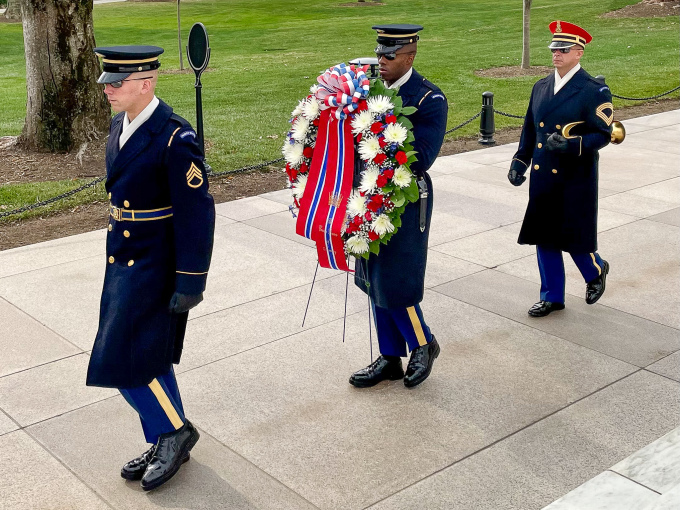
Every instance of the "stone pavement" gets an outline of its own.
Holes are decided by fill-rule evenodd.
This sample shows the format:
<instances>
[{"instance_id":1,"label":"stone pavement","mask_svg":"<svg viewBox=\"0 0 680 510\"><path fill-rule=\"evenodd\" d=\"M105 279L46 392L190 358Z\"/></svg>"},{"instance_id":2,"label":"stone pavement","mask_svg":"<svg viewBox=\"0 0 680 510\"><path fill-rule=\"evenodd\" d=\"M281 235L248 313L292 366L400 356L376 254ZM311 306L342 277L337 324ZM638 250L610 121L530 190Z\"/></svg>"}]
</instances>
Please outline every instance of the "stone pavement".
<instances>
[{"instance_id":1,"label":"stone pavement","mask_svg":"<svg viewBox=\"0 0 680 510\"><path fill-rule=\"evenodd\" d=\"M680 286L680 110L625 121L629 135L624 143L601 151L600 198L600 253L612 264L606 293L595 306L584 304L584 284L568 256L567 309L542 319L530 319L525 310L538 299L539 281L533 248L515 244L527 199L528 183L516 189L505 180L515 144L439 158L432 169L435 202L424 312L443 349L429 380L411 391L398 381L359 391L347 384L348 375L370 362L367 300L350 284L345 339L342 343L346 275L320 269L304 329L301 322L316 263L314 247L295 235L286 190L219 205L215 247L205 300L190 316L183 361L176 370L187 414L203 433L190 461L170 483L150 494L118 475L121 464L146 449L135 413L114 390L84 387L85 371L97 324L99 299L105 266L104 230L0 252L0 452L0 509L209 509L534 510L554 503L550 510L638 510L655 503L658 509L677 508L680 497Z\"/></svg>"}]
</instances>

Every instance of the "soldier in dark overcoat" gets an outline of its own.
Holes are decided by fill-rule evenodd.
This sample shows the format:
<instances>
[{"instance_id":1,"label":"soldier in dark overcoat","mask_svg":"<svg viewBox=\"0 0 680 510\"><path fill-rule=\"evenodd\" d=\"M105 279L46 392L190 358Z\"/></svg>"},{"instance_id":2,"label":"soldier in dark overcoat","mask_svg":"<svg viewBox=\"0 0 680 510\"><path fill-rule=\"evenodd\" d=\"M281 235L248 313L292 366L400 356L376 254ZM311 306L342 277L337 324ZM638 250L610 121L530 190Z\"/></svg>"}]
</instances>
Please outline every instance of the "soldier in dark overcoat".
<instances>
[{"instance_id":1,"label":"soldier in dark overcoat","mask_svg":"<svg viewBox=\"0 0 680 510\"><path fill-rule=\"evenodd\" d=\"M149 450L123 467L120 476L130 480L140 480L143 490L150 490L168 481L189 458L189 452L199 438L199 433L185 416L173 368L180 359L189 309L202 301L212 249L215 216L214 201L209 193L203 155L191 125L154 94L162 49L154 46L96 47L95 52L103 58L103 72L99 79L116 115L112 121L106 151L107 188L110 208L106 249L107 264L101 300L99 326L87 373L87 385L118 388L124 397L139 414L146 440L153 445Z\"/></svg>"},{"instance_id":2,"label":"soldier in dark overcoat","mask_svg":"<svg viewBox=\"0 0 680 510\"><path fill-rule=\"evenodd\" d=\"M378 255L371 254L368 259L357 258L355 268L355 284L370 296L381 354L372 364L350 376L350 383L357 387L370 387L384 380L395 380L403 378L406 387L413 387L424 381L430 374L433 363L441 349L425 322L419 303L423 300L428 241L433 202L432 181L427 171L435 160L442 145L446 126L448 106L446 97L438 87L424 78L412 67L417 49L418 32L424 28L418 25L379 25L372 28L378 32L376 53L378 57L381 77L389 88L397 89L405 107L412 106L418 109L409 118L413 125L414 147L418 160L410 166L416 176L420 192L419 201L407 205L401 219L402 225L386 245L382 245ZM400 359L407 355L407 346L412 352L405 374Z\"/></svg>"},{"instance_id":3,"label":"soldier in dark overcoat","mask_svg":"<svg viewBox=\"0 0 680 510\"><path fill-rule=\"evenodd\" d=\"M590 76L579 64L585 46L593 39L583 28L563 21L553 21L550 25L553 38L549 47L553 54L554 73L538 81L533 88L517 152L512 161L508 178L513 185L518 186L526 179L524 174L531 172L529 201L519 237L518 243L536 245L541 282L540 301L529 309L528 314L538 318L565 307L565 276L562 252L569 252L586 281L586 302L593 305L604 293L609 264L597 254L598 150L610 143L613 108L610 90L606 85Z\"/></svg>"}]
</instances>

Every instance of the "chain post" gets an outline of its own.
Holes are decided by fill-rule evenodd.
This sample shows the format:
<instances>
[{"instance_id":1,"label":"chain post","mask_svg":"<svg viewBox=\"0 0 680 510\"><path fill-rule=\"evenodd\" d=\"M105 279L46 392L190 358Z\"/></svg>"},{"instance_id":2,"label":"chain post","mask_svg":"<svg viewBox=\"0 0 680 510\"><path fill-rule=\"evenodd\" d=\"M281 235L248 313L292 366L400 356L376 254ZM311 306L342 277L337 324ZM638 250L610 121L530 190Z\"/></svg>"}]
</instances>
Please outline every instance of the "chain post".
<instances>
[{"instance_id":1,"label":"chain post","mask_svg":"<svg viewBox=\"0 0 680 510\"><path fill-rule=\"evenodd\" d=\"M493 145L496 143L494 139L495 130L494 107L493 101L494 95L491 91L485 91L482 95L482 105L480 121L480 137L478 142L483 145Z\"/></svg>"}]
</instances>

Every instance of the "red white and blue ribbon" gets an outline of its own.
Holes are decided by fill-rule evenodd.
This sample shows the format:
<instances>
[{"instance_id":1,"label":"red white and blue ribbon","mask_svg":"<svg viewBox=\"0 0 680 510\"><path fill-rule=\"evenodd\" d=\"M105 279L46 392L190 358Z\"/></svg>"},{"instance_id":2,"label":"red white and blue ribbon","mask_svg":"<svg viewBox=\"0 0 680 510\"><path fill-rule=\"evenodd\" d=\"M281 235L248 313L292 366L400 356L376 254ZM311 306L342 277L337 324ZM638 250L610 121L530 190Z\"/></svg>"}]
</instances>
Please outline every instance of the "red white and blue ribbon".
<instances>
[{"instance_id":1,"label":"red white and blue ribbon","mask_svg":"<svg viewBox=\"0 0 680 510\"><path fill-rule=\"evenodd\" d=\"M347 201L352 189L354 158L354 144L349 115L357 109L360 101L368 96L370 84L365 72L368 66L348 66L340 64L329 69L317 78L319 86L315 96L322 102L320 123L308 178L304 194L300 201L300 209L295 230L299 235L315 241L320 265L327 268L349 271L341 231L346 218Z\"/></svg>"}]
</instances>

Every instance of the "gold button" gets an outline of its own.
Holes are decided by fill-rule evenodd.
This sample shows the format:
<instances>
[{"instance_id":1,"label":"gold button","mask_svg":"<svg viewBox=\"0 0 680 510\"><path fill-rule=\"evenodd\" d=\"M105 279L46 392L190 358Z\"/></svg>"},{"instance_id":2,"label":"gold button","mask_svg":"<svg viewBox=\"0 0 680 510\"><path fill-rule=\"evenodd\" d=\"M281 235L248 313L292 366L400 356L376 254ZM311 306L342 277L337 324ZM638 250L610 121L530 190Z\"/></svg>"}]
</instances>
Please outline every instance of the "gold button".
<instances>
[{"instance_id":1,"label":"gold button","mask_svg":"<svg viewBox=\"0 0 680 510\"><path fill-rule=\"evenodd\" d=\"M110 191L108 194L108 198L111 199L112 198L112 194Z\"/></svg>"},{"instance_id":2,"label":"gold button","mask_svg":"<svg viewBox=\"0 0 680 510\"><path fill-rule=\"evenodd\" d=\"M540 168L538 164L534 165L534 170L538 170Z\"/></svg>"},{"instance_id":3,"label":"gold button","mask_svg":"<svg viewBox=\"0 0 680 510\"><path fill-rule=\"evenodd\" d=\"M124 237L129 238L130 236L130 232L126 230L123 233Z\"/></svg>"},{"instance_id":4,"label":"gold button","mask_svg":"<svg viewBox=\"0 0 680 510\"><path fill-rule=\"evenodd\" d=\"M129 260L128 265L128 267L130 267L134 265L134 260Z\"/></svg>"},{"instance_id":5,"label":"gold button","mask_svg":"<svg viewBox=\"0 0 680 510\"><path fill-rule=\"evenodd\" d=\"M108 262L112 264L112 262L113 264L115 260L113 256L109 256L108 261Z\"/></svg>"},{"instance_id":6,"label":"gold button","mask_svg":"<svg viewBox=\"0 0 680 510\"><path fill-rule=\"evenodd\" d=\"M561 125L557 124L556 127L556 129L560 130L561 129Z\"/></svg>"},{"instance_id":7,"label":"gold button","mask_svg":"<svg viewBox=\"0 0 680 510\"><path fill-rule=\"evenodd\" d=\"M113 228L111 223L110 225L109 223L108 227L108 231L111 232Z\"/></svg>"},{"instance_id":8,"label":"gold button","mask_svg":"<svg viewBox=\"0 0 680 510\"><path fill-rule=\"evenodd\" d=\"M539 149L542 148L543 144L542 143L538 143L538 147Z\"/></svg>"},{"instance_id":9,"label":"gold button","mask_svg":"<svg viewBox=\"0 0 680 510\"><path fill-rule=\"evenodd\" d=\"M555 174L557 174L557 170L556 169L552 169L552 173Z\"/></svg>"},{"instance_id":10,"label":"gold button","mask_svg":"<svg viewBox=\"0 0 680 510\"><path fill-rule=\"evenodd\" d=\"M539 127L544 127L544 123L542 122L540 122L539 125Z\"/></svg>"},{"instance_id":11,"label":"gold button","mask_svg":"<svg viewBox=\"0 0 680 510\"><path fill-rule=\"evenodd\" d=\"M125 208L129 208L130 206L130 205L129 201L125 200L123 204Z\"/></svg>"}]
</instances>

